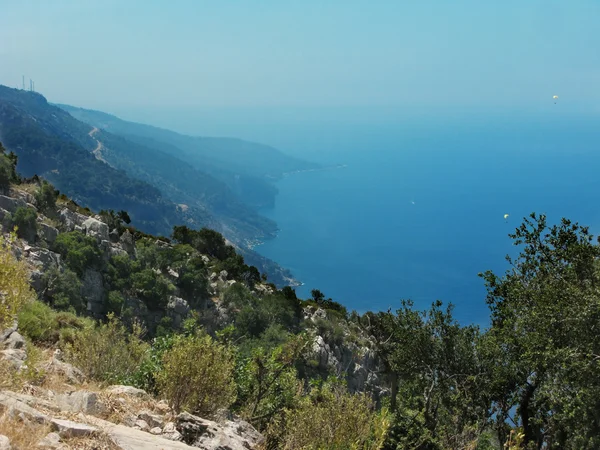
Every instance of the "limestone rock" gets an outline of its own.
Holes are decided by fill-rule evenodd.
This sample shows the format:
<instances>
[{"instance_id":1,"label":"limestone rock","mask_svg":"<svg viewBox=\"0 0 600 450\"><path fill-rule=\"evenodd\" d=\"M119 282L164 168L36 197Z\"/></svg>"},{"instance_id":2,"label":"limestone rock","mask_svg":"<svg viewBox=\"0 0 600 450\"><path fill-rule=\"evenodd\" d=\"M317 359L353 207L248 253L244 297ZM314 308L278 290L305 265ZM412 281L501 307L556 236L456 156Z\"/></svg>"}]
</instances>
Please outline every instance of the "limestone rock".
<instances>
[{"instance_id":1,"label":"limestone rock","mask_svg":"<svg viewBox=\"0 0 600 450\"><path fill-rule=\"evenodd\" d=\"M151 428L159 427L161 430L164 425L164 421L162 417L158 415L152 413L148 411L143 411L138 414L138 418L146 422L149 426Z\"/></svg>"},{"instance_id":2,"label":"limestone rock","mask_svg":"<svg viewBox=\"0 0 600 450\"><path fill-rule=\"evenodd\" d=\"M154 435L160 435L162 433L162 429L160 427L157 427L150 429L149 432Z\"/></svg>"},{"instance_id":3,"label":"limestone rock","mask_svg":"<svg viewBox=\"0 0 600 450\"><path fill-rule=\"evenodd\" d=\"M70 383L77 384L81 384L85 379L85 375L77 368L68 363L66 363L60 360L60 356L55 351L55 354L50 362L46 367L46 371L50 373L55 373L62 374Z\"/></svg>"},{"instance_id":4,"label":"limestone rock","mask_svg":"<svg viewBox=\"0 0 600 450\"><path fill-rule=\"evenodd\" d=\"M26 202L21 199L12 198L4 195L0 195L0 208L1 208L13 214L19 207L25 207L27 206Z\"/></svg>"},{"instance_id":5,"label":"limestone rock","mask_svg":"<svg viewBox=\"0 0 600 450\"><path fill-rule=\"evenodd\" d=\"M58 449L61 445L61 439L59 433L52 432L47 435L41 440L37 444L36 448L54 449Z\"/></svg>"},{"instance_id":6,"label":"limestone rock","mask_svg":"<svg viewBox=\"0 0 600 450\"><path fill-rule=\"evenodd\" d=\"M243 450L252 448L264 440L263 436L249 424L240 420L236 421L226 421L221 424L192 415L188 413L181 413L176 418L176 428L182 435L182 440L188 444L197 447L208 450Z\"/></svg>"},{"instance_id":7,"label":"limestone rock","mask_svg":"<svg viewBox=\"0 0 600 450\"><path fill-rule=\"evenodd\" d=\"M17 331L13 331L0 345L4 345L4 348L9 349L25 349L26 342L22 335L20 335Z\"/></svg>"},{"instance_id":8,"label":"limestone rock","mask_svg":"<svg viewBox=\"0 0 600 450\"><path fill-rule=\"evenodd\" d=\"M119 240L120 243L122 247L127 253L131 255L135 255L135 244L133 236L129 231L130 230L126 230L121 236Z\"/></svg>"},{"instance_id":9,"label":"limestone rock","mask_svg":"<svg viewBox=\"0 0 600 450\"><path fill-rule=\"evenodd\" d=\"M17 369L20 369L23 365L27 357L27 355L25 351L21 349L8 349L0 351L0 358L7 360L10 363Z\"/></svg>"},{"instance_id":10,"label":"limestone rock","mask_svg":"<svg viewBox=\"0 0 600 450\"><path fill-rule=\"evenodd\" d=\"M83 437L91 435L98 431L97 428L93 427L89 425L78 423L68 420L52 418L50 422L52 426L58 433L60 437L64 438Z\"/></svg>"},{"instance_id":11,"label":"limestone rock","mask_svg":"<svg viewBox=\"0 0 600 450\"><path fill-rule=\"evenodd\" d=\"M39 224L39 233L43 240L44 240L49 244L53 244L58 236L58 231L57 229L42 222L42 223Z\"/></svg>"},{"instance_id":12,"label":"limestone rock","mask_svg":"<svg viewBox=\"0 0 600 450\"><path fill-rule=\"evenodd\" d=\"M84 228L82 228L83 223L89 218L86 216L72 211L67 208L64 208L59 211L59 218L65 227L69 231L74 231L78 226L80 231Z\"/></svg>"},{"instance_id":13,"label":"limestone rock","mask_svg":"<svg viewBox=\"0 0 600 450\"><path fill-rule=\"evenodd\" d=\"M35 409L29 406L23 402L4 392L0 392L0 404L8 411L9 415L15 417L21 415L38 423L46 423L49 421L49 417Z\"/></svg>"},{"instance_id":14,"label":"limestone rock","mask_svg":"<svg viewBox=\"0 0 600 450\"><path fill-rule=\"evenodd\" d=\"M136 388L131 386L121 385L114 385L109 387L104 391L117 395L124 395L141 398L148 397L148 394L144 390Z\"/></svg>"},{"instance_id":15,"label":"limestone rock","mask_svg":"<svg viewBox=\"0 0 600 450\"><path fill-rule=\"evenodd\" d=\"M102 313L104 310L104 287L102 274L96 270L87 268L84 273L81 291L82 295L87 301L87 308L90 313Z\"/></svg>"},{"instance_id":16,"label":"limestone rock","mask_svg":"<svg viewBox=\"0 0 600 450\"><path fill-rule=\"evenodd\" d=\"M118 232L117 229L113 229L109 234L109 238L112 243L118 243L119 241L119 237L120 237Z\"/></svg>"},{"instance_id":17,"label":"limestone rock","mask_svg":"<svg viewBox=\"0 0 600 450\"><path fill-rule=\"evenodd\" d=\"M82 225L87 235L95 237L99 242L103 240L109 241L109 230L108 225L101 221L91 217L85 221Z\"/></svg>"},{"instance_id":18,"label":"limestone rock","mask_svg":"<svg viewBox=\"0 0 600 450\"><path fill-rule=\"evenodd\" d=\"M174 422L169 422L163 427L162 431L163 437L170 440L177 441L181 440L182 436L177 430Z\"/></svg>"},{"instance_id":19,"label":"limestone rock","mask_svg":"<svg viewBox=\"0 0 600 450\"><path fill-rule=\"evenodd\" d=\"M0 450L11 450L12 447L11 446L10 441L8 437L4 435L0 435Z\"/></svg>"},{"instance_id":20,"label":"limestone rock","mask_svg":"<svg viewBox=\"0 0 600 450\"><path fill-rule=\"evenodd\" d=\"M27 251L25 256L29 262L38 267L43 269L43 272L47 271L52 268L58 268L60 264L60 255L49 250L37 247L32 247Z\"/></svg>"},{"instance_id":21,"label":"limestone rock","mask_svg":"<svg viewBox=\"0 0 600 450\"><path fill-rule=\"evenodd\" d=\"M94 415L100 413L104 410L104 406L99 402L97 394L93 392L83 391L76 391L69 394L59 394L55 396L54 400L56 404L64 410L74 412L81 412Z\"/></svg>"},{"instance_id":22,"label":"limestone rock","mask_svg":"<svg viewBox=\"0 0 600 450\"><path fill-rule=\"evenodd\" d=\"M146 432L149 431L150 428L147 422L141 419L137 419L134 423L134 428L136 428Z\"/></svg>"}]
</instances>

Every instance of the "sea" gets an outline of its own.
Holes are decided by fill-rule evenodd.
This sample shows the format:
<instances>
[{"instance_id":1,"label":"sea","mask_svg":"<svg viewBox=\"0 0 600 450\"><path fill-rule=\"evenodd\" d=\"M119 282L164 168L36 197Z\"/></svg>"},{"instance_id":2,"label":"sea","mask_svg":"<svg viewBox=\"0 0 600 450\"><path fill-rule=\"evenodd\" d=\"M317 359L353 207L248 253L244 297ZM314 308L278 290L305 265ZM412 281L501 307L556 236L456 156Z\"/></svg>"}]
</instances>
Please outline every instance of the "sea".
<instances>
[{"instance_id":1,"label":"sea","mask_svg":"<svg viewBox=\"0 0 600 450\"><path fill-rule=\"evenodd\" d=\"M235 136L269 144L292 155L320 163L323 169L288 174L276 184L279 190L275 206L261 212L276 221L279 227L278 236L254 249L289 269L302 284L297 290L299 297L309 298L312 288L360 313L400 308L402 299L414 301L415 308L426 309L437 300L454 305L454 317L463 324L489 325L489 313L484 282L477 274L489 270L502 275L509 267L505 255L517 256L519 250L508 236L532 212L547 214L550 223L558 223L563 216L600 231L600 114L563 109L554 104L523 111L517 110L404 114L359 114L344 117L343 110L320 111L312 116L301 112L252 114L196 114L196 120L183 125L180 120L169 125L189 133Z\"/></svg>"}]
</instances>

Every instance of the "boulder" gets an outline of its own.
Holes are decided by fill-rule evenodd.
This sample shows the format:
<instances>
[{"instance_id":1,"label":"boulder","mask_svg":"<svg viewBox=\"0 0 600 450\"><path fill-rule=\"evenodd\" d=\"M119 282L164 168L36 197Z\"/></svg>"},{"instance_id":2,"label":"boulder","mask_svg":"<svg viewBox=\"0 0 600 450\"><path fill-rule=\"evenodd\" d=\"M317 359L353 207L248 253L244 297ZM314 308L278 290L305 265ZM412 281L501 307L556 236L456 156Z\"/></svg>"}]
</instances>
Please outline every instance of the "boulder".
<instances>
[{"instance_id":1,"label":"boulder","mask_svg":"<svg viewBox=\"0 0 600 450\"><path fill-rule=\"evenodd\" d=\"M110 242L114 243L118 243L120 237L117 229L113 229L109 234L109 238Z\"/></svg>"},{"instance_id":2,"label":"boulder","mask_svg":"<svg viewBox=\"0 0 600 450\"><path fill-rule=\"evenodd\" d=\"M28 261L37 267L41 268L43 272L47 271L54 267L58 268L60 264L60 255L49 250L43 248L37 247L31 247L26 254Z\"/></svg>"},{"instance_id":3,"label":"boulder","mask_svg":"<svg viewBox=\"0 0 600 450\"><path fill-rule=\"evenodd\" d=\"M43 449L58 449L61 445L61 439L59 433L52 432L47 435L37 443L36 447Z\"/></svg>"},{"instance_id":4,"label":"boulder","mask_svg":"<svg viewBox=\"0 0 600 450\"><path fill-rule=\"evenodd\" d=\"M96 270L89 268L85 270L83 278L81 291L82 295L87 301L87 310L94 314L101 314L104 310L104 287L102 274Z\"/></svg>"},{"instance_id":5,"label":"boulder","mask_svg":"<svg viewBox=\"0 0 600 450\"><path fill-rule=\"evenodd\" d=\"M14 417L21 416L38 423L46 423L49 421L49 417L10 395L6 392L0 392L0 403L8 412L10 416Z\"/></svg>"},{"instance_id":6,"label":"boulder","mask_svg":"<svg viewBox=\"0 0 600 450\"><path fill-rule=\"evenodd\" d=\"M133 256L135 255L135 244L133 236L129 231L130 230L126 230L121 236L119 240L119 242L124 250L130 255Z\"/></svg>"},{"instance_id":7,"label":"boulder","mask_svg":"<svg viewBox=\"0 0 600 450\"><path fill-rule=\"evenodd\" d=\"M12 447L11 446L9 438L7 436L3 435L0 434L0 450L11 450Z\"/></svg>"},{"instance_id":8,"label":"boulder","mask_svg":"<svg viewBox=\"0 0 600 450\"><path fill-rule=\"evenodd\" d=\"M38 224L38 229L40 237L50 245L54 243L59 233L57 229L42 222Z\"/></svg>"},{"instance_id":9,"label":"boulder","mask_svg":"<svg viewBox=\"0 0 600 450\"><path fill-rule=\"evenodd\" d=\"M144 390L136 388L131 386L121 385L114 385L109 387L104 391L116 395L124 395L133 397L142 398L148 397L148 394Z\"/></svg>"},{"instance_id":10,"label":"boulder","mask_svg":"<svg viewBox=\"0 0 600 450\"><path fill-rule=\"evenodd\" d=\"M186 318L190 311L189 305L187 301L181 298L177 297L171 297L167 305L167 315L173 319L173 324L175 327L179 327L184 319Z\"/></svg>"},{"instance_id":11,"label":"boulder","mask_svg":"<svg viewBox=\"0 0 600 450\"><path fill-rule=\"evenodd\" d=\"M0 351L0 358L5 360L12 364L14 368L19 369L22 367L27 357L26 352L22 349L9 349Z\"/></svg>"},{"instance_id":12,"label":"boulder","mask_svg":"<svg viewBox=\"0 0 600 450\"><path fill-rule=\"evenodd\" d=\"M134 423L134 428L136 428L146 432L149 431L150 428L147 422L141 419L137 419Z\"/></svg>"},{"instance_id":13,"label":"boulder","mask_svg":"<svg viewBox=\"0 0 600 450\"><path fill-rule=\"evenodd\" d=\"M27 203L21 199L12 198L4 195L0 195L0 208L1 208L13 214L19 207L27 207Z\"/></svg>"},{"instance_id":14,"label":"boulder","mask_svg":"<svg viewBox=\"0 0 600 450\"><path fill-rule=\"evenodd\" d=\"M87 235L91 236L96 238L99 242L104 240L107 241L109 240L109 230L108 225L101 221L91 217L85 221L82 225Z\"/></svg>"},{"instance_id":15,"label":"boulder","mask_svg":"<svg viewBox=\"0 0 600 450\"><path fill-rule=\"evenodd\" d=\"M162 429L160 427L157 427L150 429L149 432L154 435L160 435L162 433Z\"/></svg>"},{"instance_id":16,"label":"boulder","mask_svg":"<svg viewBox=\"0 0 600 450\"><path fill-rule=\"evenodd\" d=\"M84 437L89 436L97 432L99 430L92 426L84 424L78 423L68 420L52 418L50 419L50 423L53 429L58 432L59 436L62 438L69 438Z\"/></svg>"},{"instance_id":17,"label":"boulder","mask_svg":"<svg viewBox=\"0 0 600 450\"><path fill-rule=\"evenodd\" d=\"M60 350L57 350L49 364L45 368L48 373L55 373L60 374L66 378L70 383L75 384L81 384L85 379L85 375L77 368L68 363L64 362L60 360Z\"/></svg>"},{"instance_id":18,"label":"boulder","mask_svg":"<svg viewBox=\"0 0 600 450\"><path fill-rule=\"evenodd\" d=\"M20 335L17 331L13 331L1 344L5 349L25 349L26 342L22 335Z\"/></svg>"},{"instance_id":19,"label":"boulder","mask_svg":"<svg viewBox=\"0 0 600 450\"><path fill-rule=\"evenodd\" d=\"M81 231L83 223L89 218L87 216L74 212L67 208L64 208L59 211L59 218L65 227L69 231L74 231L78 226Z\"/></svg>"},{"instance_id":20,"label":"boulder","mask_svg":"<svg viewBox=\"0 0 600 450\"><path fill-rule=\"evenodd\" d=\"M174 422L169 422L163 427L162 432L162 434L164 438L175 441L180 441L182 438L182 436L177 430Z\"/></svg>"},{"instance_id":21,"label":"boulder","mask_svg":"<svg viewBox=\"0 0 600 450\"><path fill-rule=\"evenodd\" d=\"M32 287L38 295L41 295L46 287L46 283L43 272L38 270L34 270L30 272L30 277L29 282Z\"/></svg>"},{"instance_id":22,"label":"boulder","mask_svg":"<svg viewBox=\"0 0 600 450\"><path fill-rule=\"evenodd\" d=\"M161 427L161 431L164 424L164 419L160 416L152 413L148 411L143 411L138 414L138 418L146 422L150 428Z\"/></svg>"},{"instance_id":23,"label":"boulder","mask_svg":"<svg viewBox=\"0 0 600 450\"><path fill-rule=\"evenodd\" d=\"M99 401L96 393L87 391L76 391L69 394L59 394L55 396L54 401L62 410L73 412L81 412L94 415L103 412L105 408Z\"/></svg>"},{"instance_id":24,"label":"boulder","mask_svg":"<svg viewBox=\"0 0 600 450\"><path fill-rule=\"evenodd\" d=\"M188 444L197 447L208 450L244 450L252 448L264 440L263 436L249 424L240 420L236 421L225 421L221 424L183 412L176 417L176 428L182 435L182 440Z\"/></svg>"}]
</instances>

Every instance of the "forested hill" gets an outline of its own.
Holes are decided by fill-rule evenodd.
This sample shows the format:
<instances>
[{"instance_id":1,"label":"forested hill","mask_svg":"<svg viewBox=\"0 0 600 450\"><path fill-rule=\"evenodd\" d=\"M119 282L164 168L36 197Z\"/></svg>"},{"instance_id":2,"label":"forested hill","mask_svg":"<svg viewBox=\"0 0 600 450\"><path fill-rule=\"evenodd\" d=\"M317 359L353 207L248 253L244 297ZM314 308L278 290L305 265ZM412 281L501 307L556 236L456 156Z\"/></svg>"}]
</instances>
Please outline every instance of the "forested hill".
<instances>
[{"instance_id":1,"label":"forested hill","mask_svg":"<svg viewBox=\"0 0 600 450\"><path fill-rule=\"evenodd\" d=\"M170 154L215 177L224 182L247 203L256 206L267 206L272 204L277 191L270 181L280 178L283 173L316 168L317 164L300 160L289 156L270 146L232 138L196 137L184 135L168 130L152 126L126 121L112 115L97 111L79 108L67 105L58 105L80 120L93 126L124 137L128 140Z\"/></svg>"},{"instance_id":2,"label":"forested hill","mask_svg":"<svg viewBox=\"0 0 600 450\"><path fill-rule=\"evenodd\" d=\"M0 86L0 135L6 147L20 156L18 169L26 178L36 174L50 181L61 191L82 205L96 210L109 209L129 211L134 224L148 233L168 235L174 226L184 224L193 228L208 227L220 231L243 252L247 259L269 275L271 280L280 286L292 281L292 275L273 262L252 251L246 243L275 236L276 224L256 212L252 205L247 205L226 183L167 152L140 144L81 122L62 109L52 105L40 94Z\"/></svg>"}]
</instances>

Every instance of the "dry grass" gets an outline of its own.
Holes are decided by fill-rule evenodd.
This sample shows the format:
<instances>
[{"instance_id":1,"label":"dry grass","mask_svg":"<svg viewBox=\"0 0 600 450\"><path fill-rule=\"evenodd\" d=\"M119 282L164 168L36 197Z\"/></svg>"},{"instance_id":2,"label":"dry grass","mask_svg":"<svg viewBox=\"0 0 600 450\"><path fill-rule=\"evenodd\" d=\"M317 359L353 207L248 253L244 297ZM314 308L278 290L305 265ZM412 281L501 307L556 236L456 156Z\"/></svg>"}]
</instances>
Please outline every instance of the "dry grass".
<instances>
[{"instance_id":1,"label":"dry grass","mask_svg":"<svg viewBox=\"0 0 600 450\"><path fill-rule=\"evenodd\" d=\"M104 391L98 392L99 401L106 407L105 411L100 417L113 423L123 423L128 416L136 415L141 411L150 411L161 415L165 415L169 420L169 411L160 408L155 400L150 397L146 398L141 398L124 395L119 395Z\"/></svg>"},{"instance_id":2,"label":"dry grass","mask_svg":"<svg viewBox=\"0 0 600 450\"><path fill-rule=\"evenodd\" d=\"M26 422L11 417L6 414L2 414L0 417L0 433L8 437L11 443L13 450L29 450L35 448L37 443L49 433L52 431L48 425L43 425L33 422Z\"/></svg>"}]
</instances>

